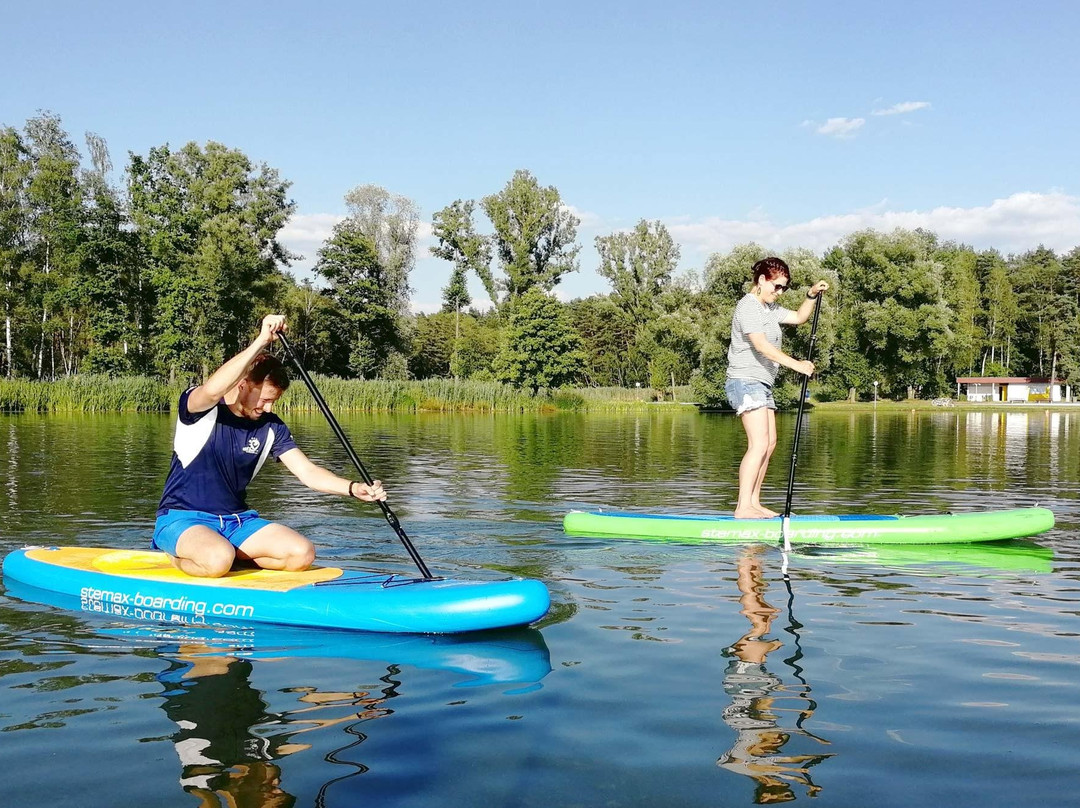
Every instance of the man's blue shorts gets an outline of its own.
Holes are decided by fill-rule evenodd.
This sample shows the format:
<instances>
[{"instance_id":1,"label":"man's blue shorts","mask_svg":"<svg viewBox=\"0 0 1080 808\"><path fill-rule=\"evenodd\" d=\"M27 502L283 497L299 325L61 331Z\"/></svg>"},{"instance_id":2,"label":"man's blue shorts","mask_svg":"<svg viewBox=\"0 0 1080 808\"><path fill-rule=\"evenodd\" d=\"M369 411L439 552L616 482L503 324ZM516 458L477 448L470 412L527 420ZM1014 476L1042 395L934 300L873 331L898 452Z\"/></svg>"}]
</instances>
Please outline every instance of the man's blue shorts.
<instances>
[{"instance_id":1,"label":"man's blue shorts","mask_svg":"<svg viewBox=\"0 0 1080 808\"><path fill-rule=\"evenodd\" d=\"M735 378L727 378L725 385L725 393L730 405L740 417L745 412L766 407L773 410L777 409L770 386L758 381Z\"/></svg>"},{"instance_id":2,"label":"man's blue shorts","mask_svg":"<svg viewBox=\"0 0 1080 808\"><path fill-rule=\"evenodd\" d=\"M182 533L189 528L196 525L203 525L218 533L228 540L233 546L238 548L257 531L273 522L260 518L256 510L249 510L236 514L219 515L206 512L171 509L157 517L151 545L175 557L177 544Z\"/></svg>"}]
</instances>

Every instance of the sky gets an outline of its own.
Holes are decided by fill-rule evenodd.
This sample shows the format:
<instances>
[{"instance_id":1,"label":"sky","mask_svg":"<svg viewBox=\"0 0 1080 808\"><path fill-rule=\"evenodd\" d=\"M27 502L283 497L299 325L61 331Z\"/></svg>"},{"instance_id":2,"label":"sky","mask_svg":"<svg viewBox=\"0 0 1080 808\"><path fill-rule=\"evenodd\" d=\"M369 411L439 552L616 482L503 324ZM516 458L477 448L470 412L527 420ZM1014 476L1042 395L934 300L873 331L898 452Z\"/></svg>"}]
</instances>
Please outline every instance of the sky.
<instances>
[{"instance_id":1,"label":"sky","mask_svg":"<svg viewBox=\"0 0 1080 808\"><path fill-rule=\"evenodd\" d=\"M452 267L430 255L432 214L459 198L479 200L502 189L517 169L527 169L579 216L580 271L565 276L556 293L566 300L610 291L596 272L595 238L631 228L641 219L663 222L682 249L679 271L701 271L710 255L753 240L776 252L800 246L822 253L856 230L924 227L947 239L1013 254L1044 245L1063 253L1080 244L1080 48L1080 3L1062 0L1022 4L1003 0L884 3L848 2L587 2L364 2L108 2L40 0L6 4L0 14L0 125L19 126L43 109L57 114L77 144L90 131L107 139L120 183L128 153L145 154L154 146L218 141L278 170L298 207L280 239L303 257L290 271L307 278L317 249L346 211L343 196L358 185L375 184L412 200L421 210L419 257L411 278L414 311L437 311ZM485 297L475 278L469 285L476 299ZM478 229L491 230L478 210Z\"/></svg>"}]
</instances>

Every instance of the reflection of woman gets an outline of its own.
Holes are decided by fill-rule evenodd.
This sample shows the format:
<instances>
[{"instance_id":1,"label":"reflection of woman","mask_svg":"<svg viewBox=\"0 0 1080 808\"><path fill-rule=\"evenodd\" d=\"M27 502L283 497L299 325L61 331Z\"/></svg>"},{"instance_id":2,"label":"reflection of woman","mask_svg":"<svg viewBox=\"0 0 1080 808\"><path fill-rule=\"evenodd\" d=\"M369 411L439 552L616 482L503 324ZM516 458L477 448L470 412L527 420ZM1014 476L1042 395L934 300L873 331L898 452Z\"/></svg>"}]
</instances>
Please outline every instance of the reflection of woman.
<instances>
[{"instance_id":1,"label":"reflection of woman","mask_svg":"<svg viewBox=\"0 0 1080 808\"><path fill-rule=\"evenodd\" d=\"M250 730L270 720L260 693L250 686L251 663L246 660L224 657L185 656L175 660L159 678L166 686L164 710L178 728L172 739L183 767L180 782L185 791L197 797L201 808L218 808L225 806L260 808L292 808L296 799L280 787L281 770L273 761L303 747L289 748L282 738L261 738Z\"/></svg>"},{"instance_id":2,"label":"reflection of woman","mask_svg":"<svg viewBox=\"0 0 1080 808\"><path fill-rule=\"evenodd\" d=\"M829 755L781 755L782 748L795 736L807 737L821 743L825 742L799 729L785 730L780 728L780 718L785 709L777 706L777 700L787 697L806 698L786 687L780 678L768 670L765 664L768 654L782 646L781 641L765 638L778 611L764 600L765 583L756 550L750 549L740 558L738 564L738 583L742 613L750 621L751 629L723 653L731 658L724 675L724 688L732 702L723 711L723 720L736 734L736 740L730 750L718 759L717 765L756 780L755 804L792 801L796 798L789 783L800 783L807 786L808 795L813 796L821 789L810 780L809 769ZM808 704L799 712L802 719L813 712Z\"/></svg>"},{"instance_id":3,"label":"reflection of woman","mask_svg":"<svg viewBox=\"0 0 1080 808\"><path fill-rule=\"evenodd\" d=\"M828 288L826 281L818 281L806 293L806 298L797 310L782 308L777 301L781 293L790 287L790 272L786 262L771 256L753 264L753 288L738 302L733 316L725 390L728 401L741 420L748 439L748 447L739 467L739 494L734 514L735 518L770 518L779 515L761 504L761 491L768 464L776 445L775 404L771 389L781 365L807 376L814 374L814 364L808 360L797 360L781 351L781 325L799 325L805 323L813 312L817 296Z\"/></svg>"}]
</instances>

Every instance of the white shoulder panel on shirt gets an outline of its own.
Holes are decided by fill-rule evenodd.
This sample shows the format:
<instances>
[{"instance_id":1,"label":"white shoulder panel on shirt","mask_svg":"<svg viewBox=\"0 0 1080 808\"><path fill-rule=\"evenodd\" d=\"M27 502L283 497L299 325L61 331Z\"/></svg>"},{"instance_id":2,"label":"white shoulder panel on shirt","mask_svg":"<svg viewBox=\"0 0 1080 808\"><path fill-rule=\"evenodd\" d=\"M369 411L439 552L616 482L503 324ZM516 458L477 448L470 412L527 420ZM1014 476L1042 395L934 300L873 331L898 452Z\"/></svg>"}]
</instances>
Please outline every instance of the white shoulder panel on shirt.
<instances>
[{"instance_id":1,"label":"white shoulder panel on shirt","mask_svg":"<svg viewBox=\"0 0 1080 808\"><path fill-rule=\"evenodd\" d=\"M187 467L198 455L208 442L217 420L218 409L216 405L193 424L183 424L178 417L174 439L174 450L183 467Z\"/></svg>"}]
</instances>

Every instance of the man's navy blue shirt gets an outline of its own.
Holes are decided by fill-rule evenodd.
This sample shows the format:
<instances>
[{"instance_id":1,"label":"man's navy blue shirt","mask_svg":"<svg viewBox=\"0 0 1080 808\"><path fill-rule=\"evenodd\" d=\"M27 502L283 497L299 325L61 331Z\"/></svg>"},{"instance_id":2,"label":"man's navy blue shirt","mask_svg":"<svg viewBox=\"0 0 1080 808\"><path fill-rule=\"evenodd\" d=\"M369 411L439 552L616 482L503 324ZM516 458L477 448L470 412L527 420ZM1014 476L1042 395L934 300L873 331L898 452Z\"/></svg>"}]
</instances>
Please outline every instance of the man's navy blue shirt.
<instances>
[{"instance_id":1,"label":"man's navy blue shirt","mask_svg":"<svg viewBox=\"0 0 1080 808\"><path fill-rule=\"evenodd\" d=\"M263 413L257 420L236 416L222 400L205 413L191 413L186 405L193 387L180 396L171 464L157 516L171 509L202 511L219 515L236 514L248 509L245 497L247 487L270 455L279 460L281 455L297 446L288 428L279 417L271 413Z\"/></svg>"}]
</instances>

